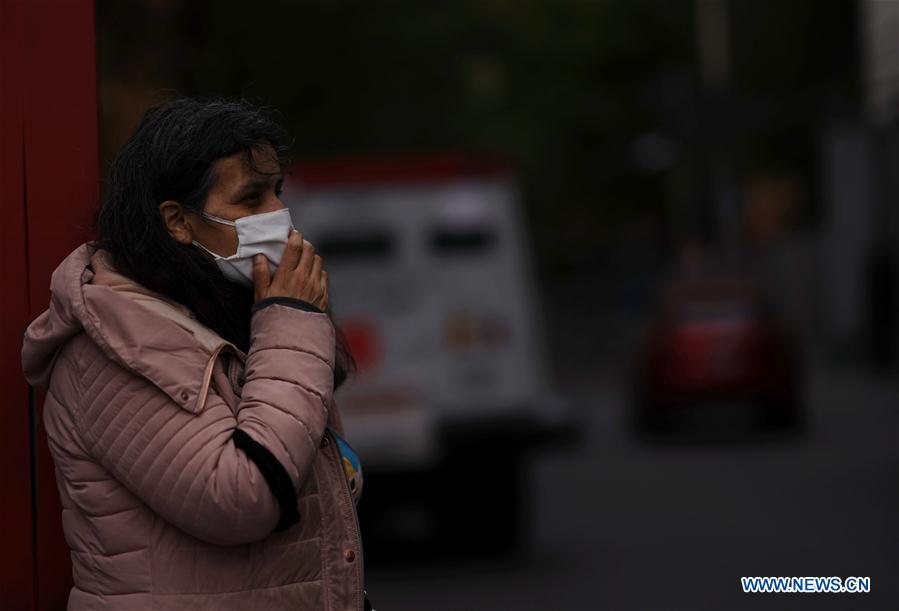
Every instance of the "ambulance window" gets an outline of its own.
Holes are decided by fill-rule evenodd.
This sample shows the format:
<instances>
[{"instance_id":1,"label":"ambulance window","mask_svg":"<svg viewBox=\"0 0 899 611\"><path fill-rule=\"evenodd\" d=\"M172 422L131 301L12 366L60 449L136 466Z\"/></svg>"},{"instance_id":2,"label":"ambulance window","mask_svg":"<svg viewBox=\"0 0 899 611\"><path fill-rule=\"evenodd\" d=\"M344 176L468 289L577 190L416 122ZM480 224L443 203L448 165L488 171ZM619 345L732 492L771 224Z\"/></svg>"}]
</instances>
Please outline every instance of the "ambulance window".
<instances>
[{"instance_id":1,"label":"ambulance window","mask_svg":"<svg viewBox=\"0 0 899 611\"><path fill-rule=\"evenodd\" d=\"M323 235L316 244L316 252L328 261L340 260L383 260L391 257L394 253L396 245L392 235L386 232L378 232Z\"/></svg>"},{"instance_id":2,"label":"ambulance window","mask_svg":"<svg viewBox=\"0 0 899 611\"><path fill-rule=\"evenodd\" d=\"M485 227L466 227L462 228L450 227L434 228L430 236L430 247L437 253L446 255L483 252L492 247L496 237L492 229Z\"/></svg>"}]
</instances>

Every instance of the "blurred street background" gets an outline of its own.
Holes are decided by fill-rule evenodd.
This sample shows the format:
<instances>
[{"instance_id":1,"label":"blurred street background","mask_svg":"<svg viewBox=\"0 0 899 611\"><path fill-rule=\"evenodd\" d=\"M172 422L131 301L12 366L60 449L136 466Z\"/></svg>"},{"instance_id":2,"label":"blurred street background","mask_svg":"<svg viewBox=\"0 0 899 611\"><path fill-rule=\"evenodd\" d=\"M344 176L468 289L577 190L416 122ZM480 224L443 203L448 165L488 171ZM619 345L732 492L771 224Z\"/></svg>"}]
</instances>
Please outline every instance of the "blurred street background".
<instances>
[{"instance_id":1,"label":"blurred street background","mask_svg":"<svg viewBox=\"0 0 899 611\"><path fill-rule=\"evenodd\" d=\"M318 246L333 279L333 310L360 362L360 374L336 395L367 475L361 505L368 591L377 610L612 609L899 609L899 0L608 0L391 2L96 0L102 168L106 167L148 107L179 94L241 96L271 107L295 139L293 173L284 194L296 224ZM742 594L740 576L871 576L870 594ZM411 253L419 229L432 254Z\"/></svg>"}]
</instances>

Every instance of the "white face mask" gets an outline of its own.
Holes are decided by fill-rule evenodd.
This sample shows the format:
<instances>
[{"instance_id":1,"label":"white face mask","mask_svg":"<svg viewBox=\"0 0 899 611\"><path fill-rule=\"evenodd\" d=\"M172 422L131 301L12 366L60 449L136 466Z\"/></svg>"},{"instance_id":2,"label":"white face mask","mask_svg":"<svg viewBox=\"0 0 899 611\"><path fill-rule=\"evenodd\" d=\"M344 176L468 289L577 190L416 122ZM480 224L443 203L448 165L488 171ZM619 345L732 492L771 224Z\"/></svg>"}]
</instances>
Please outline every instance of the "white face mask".
<instances>
[{"instance_id":1,"label":"white face mask","mask_svg":"<svg viewBox=\"0 0 899 611\"><path fill-rule=\"evenodd\" d=\"M262 253L268 258L270 273L274 273L279 264L293 226L289 209L284 208L273 212L245 216L234 221L225 219L202 212L199 212L203 217L215 222L235 227L238 237L238 245L236 254L226 257L216 254L194 240L193 243L214 257L219 268L230 281L253 287L253 256Z\"/></svg>"}]
</instances>

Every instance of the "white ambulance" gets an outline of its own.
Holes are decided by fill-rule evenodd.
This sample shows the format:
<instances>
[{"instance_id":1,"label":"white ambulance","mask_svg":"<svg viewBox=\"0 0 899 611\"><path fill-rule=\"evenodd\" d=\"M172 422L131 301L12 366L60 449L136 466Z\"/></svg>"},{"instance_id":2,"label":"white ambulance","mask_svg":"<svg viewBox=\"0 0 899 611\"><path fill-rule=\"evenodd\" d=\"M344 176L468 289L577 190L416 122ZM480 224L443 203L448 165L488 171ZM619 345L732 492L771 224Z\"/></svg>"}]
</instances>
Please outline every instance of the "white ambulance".
<instances>
[{"instance_id":1,"label":"white ambulance","mask_svg":"<svg viewBox=\"0 0 899 611\"><path fill-rule=\"evenodd\" d=\"M514 173L500 160L449 156L300 163L289 169L284 196L296 227L315 245L329 274L331 308L358 364L358 372L336 394L350 442L360 455L365 475L393 476L397 486L366 486L369 507L429 499L433 515L410 519L422 532L407 532L408 538L427 537L428 524L450 539L455 535L442 518L455 522L465 519L457 513L464 496L485 493L499 508L492 518L481 509L477 520L487 520L495 547L509 546L520 526L524 480L521 461L525 451L546 441L566 438L572 429L569 411L550 389L532 258ZM440 516L451 509L454 516Z\"/></svg>"}]
</instances>

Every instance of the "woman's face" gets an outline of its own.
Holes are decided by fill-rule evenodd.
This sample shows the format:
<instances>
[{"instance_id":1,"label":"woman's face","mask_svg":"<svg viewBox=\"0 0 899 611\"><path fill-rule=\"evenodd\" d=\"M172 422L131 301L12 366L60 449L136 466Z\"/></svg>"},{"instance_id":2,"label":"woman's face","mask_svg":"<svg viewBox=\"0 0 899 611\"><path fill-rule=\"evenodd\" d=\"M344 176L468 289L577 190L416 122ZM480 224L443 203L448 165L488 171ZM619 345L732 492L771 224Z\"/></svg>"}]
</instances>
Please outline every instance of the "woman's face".
<instances>
[{"instance_id":1,"label":"woman's face","mask_svg":"<svg viewBox=\"0 0 899 611\"><path fill-rule=\"evenodd\" d=\"M283 176L277 156L272 146L266 145L251 151L257 171L253 171L247 162L247 154L243 152L217 160L213 166L216 182L209 192L202 211L230 221L246 216L276 211L285 207L280 198ZM170 202L165 202L159 209L172 234L179 242L188 243L195 240L211 251L223 256L236 254L238 244L236 228L205 219L191 210L179 206L184 215L165 209ZM177 225L177 231L173 231L173 224Z\"/></svg>"}]
</instances>

